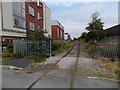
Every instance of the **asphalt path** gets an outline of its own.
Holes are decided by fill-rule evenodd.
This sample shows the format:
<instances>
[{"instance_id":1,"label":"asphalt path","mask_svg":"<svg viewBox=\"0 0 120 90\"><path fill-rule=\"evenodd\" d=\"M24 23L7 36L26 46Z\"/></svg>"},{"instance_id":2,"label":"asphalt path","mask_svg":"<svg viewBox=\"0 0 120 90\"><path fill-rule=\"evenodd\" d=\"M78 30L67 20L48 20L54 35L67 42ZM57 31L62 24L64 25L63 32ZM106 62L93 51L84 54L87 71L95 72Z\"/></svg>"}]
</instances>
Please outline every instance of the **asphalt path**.
<instances>
[{"instance_id":1,"label":"asphalt path","mask_svg":"<svg viewBox=\"0 0 120 90\"><path fill-rule=\"evenodd\" d=\"M1 61L0 65L2 65L15 66L15 67L24 68L28 67L33 61L31 60L25 60L21 59L17 59L15 60L2 60L2 63Z\"/></svg>"}]
</instances>

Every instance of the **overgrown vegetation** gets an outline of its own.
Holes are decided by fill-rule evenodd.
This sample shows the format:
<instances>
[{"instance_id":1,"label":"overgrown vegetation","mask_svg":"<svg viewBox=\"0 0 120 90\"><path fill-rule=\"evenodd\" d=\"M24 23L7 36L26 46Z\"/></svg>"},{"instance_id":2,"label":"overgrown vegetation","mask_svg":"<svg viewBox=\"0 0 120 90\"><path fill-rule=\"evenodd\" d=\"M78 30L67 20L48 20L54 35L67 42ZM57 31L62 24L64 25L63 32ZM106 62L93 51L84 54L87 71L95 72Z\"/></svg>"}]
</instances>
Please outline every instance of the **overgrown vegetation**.
<instances>
[{"instance_id":1,"label":"overgrown vegetation","mask_svg":"<svg viewBox=\"0 0 120 90\"><path fill-rule=\"evenodd\" d=\"M28 56L30 57L25 57L22 59L31 60L32 60L36 62L41 62L45 61L47 57L43 56Z\"/></svg>"},{"instance_id":2,"label":"overgrown vegetation","mask_svg":"<svg viewBox=\"0 0 120 90\"><path fill-rule=\"evenodd\" d=\"M27 40L50 40L50 38L45 36L44 34L48 32L45 32L45 30L35 30L35 31L28 34L27 36Z\"/></svg>"},{"instance_id":3,"label":"overgrown vegetation","mask_svg":"<svg viewBox=\"0 0 120 90\"><path fill-rule=\"evenodd\" d=\"M13 53L9 52L2 52L1 56L2 54L1 58L2 56L2 60L9 60L16 59L16 58Z\"/></svg>"},{"instance_id":4,"label":"overgrown vegetation","mask_svg":"<svg viewBox=\"0 0 120 90\"><path fill-rule=\"evenodd\" d=\"M60 53L64 52L68 50L73 46L73 42L66 43L62 42L54 42L52 45L52 56L54 56Z\"/></svg>"},{"instance_id":5,"label":"overgrown vegetation","mask_svg":"<svg viewBox=\"0 0 120 90\"><path fill-rule=\"evenodd\" d=\"M105 37L105 31L103 29L103 24L105 24L101 21L100 14L97 12L96 12L92 14L91 17L92 19L90 23L88 23L88 27L87 25L86 30L90 31L87 33L88 32L83 32L81 36L80 38L79 36L79 39L83 39L87 42L93 41L97 40L95 41L99 41Z\"/></svg>"},{"instance_id":6,"label":"overgrown vegetation","mask_svg":"<svg viewBox=\"0 0 120 90\"><path fill-rule=\"evenodd\" d=\"M9 52L13 52L13 41L11 39L7 44L7 49Z\"/></svg>"},{"instance_id":7,"label":"overgrown vegetation","mask_svg":"<svg viewBox=\"0 0 120 90\"><path fill-rule=\"evenodd\" d=\"M100 62L102 63L100 63L102 66L106 71L105 73L101 72L92 72L91 74L94 76L106 78L119 79L119 77L118 77L120 72L120 68L118 66L118 62L116 59L114 62L107 59L100 59Z\"/></svg>"}]
</instances>

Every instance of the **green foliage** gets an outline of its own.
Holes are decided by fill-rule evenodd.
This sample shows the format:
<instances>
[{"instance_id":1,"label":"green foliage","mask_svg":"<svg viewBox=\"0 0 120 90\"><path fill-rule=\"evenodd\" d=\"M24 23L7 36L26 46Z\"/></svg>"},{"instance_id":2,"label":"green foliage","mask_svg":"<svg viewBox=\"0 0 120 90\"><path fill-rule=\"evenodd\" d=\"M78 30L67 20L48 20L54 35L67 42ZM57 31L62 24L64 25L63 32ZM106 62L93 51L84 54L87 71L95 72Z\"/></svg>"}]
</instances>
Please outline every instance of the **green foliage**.
<instances>
[{"instance_id":1,"label":"green foliage","mask_svg":"<svg viewBox=\"0 0 120 90\"><path fill-rule=\"evenodd\" d=\"M99 18L100 14L98 12L94 12L96 13L93 13L91 17L93 19L91 21L86 28L89 32L87 33L84 32L81 36L81 38L85 38L86 40L86 42L88 42L92 40L96 40L99 41L105 37L105 31L103 29L103 24L105 23L102 22L100 16Z\"/></svg>"},{"instance_id":2,"label":"green foliage","mask_svg":"<svg viewBox=\"0 0 120 90\"><path fill-rule=\"evenodd\" d=\"M3 42L3 46L7 46L7 45L9 42L9 40L5 39Z\"/></svg>"},{"instance_id":3,"label":"green foliage","mask_svg":"<svg viewBox=\"0 0 120 90\"><path fill-rule=\"evenodd\" d=\"M115 62L117 60L115 58L111 58L110 61Z\"/></svg>"},{"instance_id":4,"label":"green foliage","mask_svg":"<svg viewBox=\"0 0 120 90\"><path fill-rule=\"evenodd\" d=\"M105 32L102 30L98 31L94 30L95 31L88 32L86 39L87 42L91 40L95 40L99 41L103 39L105 36Z\"/></svg>"},{"instance_id":5,"label":"green foliage","mask_svg":"<svg viewBox=\"0 0 120 90\"><path fill-rule=\"evenodd\" d=\"M93 44L95 40L99 41L103 39L105 36L105 31L101 30L98 31L96 30L92 31L91 31L87 33L85 32L83 32L80 38L80 39L84 40L83 39L87 42L89 42L93 41L93 43L91 44Z\"/></svg>"},{"instance_id":6,"label":"green foliage","mask_svg":"<svg viewBox=\"0 0 120 90\"><path fill-rule=\"evenodd\" d=\"M53 43L52 46L52 56L54 56L67 50L71 47L73 46L73 42L67 43L55 42L57 43Z\"/></svg>"},{"instance_id":7,"label":"green foliage","mask_svg":"<svg viewBox=\"0 0 120 90\"><path fill-rule=\"evenodd\" d=\"M2 57L11 57L11 53L9 52L3 52L2 55Z\"/></svg>"},{"instance_id":8,"label":"green foliage","mask_svg":"<svg viewBox=\"0 0 120 90\"><path fill-rule=\"evenodd\" d=\"M87 32L83 32L81 36L81 38L87 38Z\"/></svg>"},{"instance_id":9,"label":"green foliage","mask_svg":"<svg viewBox=\"0 0 120 90\"><path fill-rule=\"evenodd\" d=\"M7 49L9 52L13 52L13 41L9 41L8 46L7 44Z\"/></svg>"},{"instance_id":10,"label":"green foliage","mask_svg":"<svg viewBox=\"0 0 120 90\"><path fill-rule=\"evenodd\" d=\"M2 60L10 60L15 59L14 54L9 52L2 52Z\"/></svg>"},{"instance_id":11,"label":"green foliage","mask_svg":"<svg viewBox=\"0 0 120 90\"><path fill-rule=\"evenodd\" d=\"M27 37L28 40L50 40L50 38L48 38L43 34L46 33L42 30L38 31L39 30L35 30L34 32L28 34Z\"/></svg>"},{"instance_id":12,"label":"green foliage","mask_svg":"<svg viewBox=\"0 0 120 90\"><path fill-rule=\"evenodd\" d=\"M96 13L93 13L91 17L92 19L92 21L87 25L90 25L85 28L89 31L99 30L103 30L103 24L105 23L102 22L100 16L99 18L100 14L98 12L94 12Z\"/></svg>"},{"instance_id":13,"label":"green foliage","mask_svg":"<svg viewBox=\"0 0 120 90\"><path fill-rule=\"evenodd\" d=\"M29 57L25 57L22 59L33 60L36 62L42 62L46 60L46 57L42 56L31 56Z\"/></svg>"}]
</instances>

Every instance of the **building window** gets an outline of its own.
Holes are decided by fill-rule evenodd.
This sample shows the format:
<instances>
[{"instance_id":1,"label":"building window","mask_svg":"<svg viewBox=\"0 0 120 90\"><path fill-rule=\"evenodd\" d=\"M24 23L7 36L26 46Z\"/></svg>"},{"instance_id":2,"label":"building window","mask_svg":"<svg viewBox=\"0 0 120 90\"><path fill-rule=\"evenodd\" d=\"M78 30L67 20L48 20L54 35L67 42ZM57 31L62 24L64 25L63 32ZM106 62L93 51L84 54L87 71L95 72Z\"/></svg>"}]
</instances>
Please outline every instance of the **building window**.
<instances>
[{"instance_id":1,"label":"building window","mask_svg":"<svg viewBox=\"0 0 120 90\"><path fill-rule=\"evenodd\" d=\"M38 23L38 29L40 32L41 28L40 25Z\"/></svg>"},{"instance_id":2,"label":"building window","mask_svg":"<svg viewBox=\"0 0 120 90\"><path fill-rule=\"evenodd\" d=\"M26 22L25 17L25 2L14 2L12 3L13 9L13 25L14 27L23 28L25 29L26 28L26 24L25 20Z\"/></svg>"},{"instance_id":3,"label":"building window","mask_svg":"<svg viewBox=\"0 0 120 90\"><path fill-rule=\"evenodd\" d=\"M62 30L60 34L60 35L62 39L63 32L62 34Z\"/></svg>"},{"instance_id":4,"label":"building window","mask_svg":"<svg viewBox=\"0 0 120 90\"><path fill-rule=\"evenodd\" d=\"M34 30L35 24L33 22L29 22L29 24L30 30Z\"/></svg>"},{"instance_id":5,"label":"building window","mask_svg":"<svg viewBox=\"0 0 120 90\"><path fill-rule=\"evenodd\" d=\"M25 29L26 28L26 24L25 19L23 19L20 17L14 15L14 25L15 27L24 28Z\"/></svg>"},{"instance_id":6,"label":"building window","mask_svg":"<svg viewBox=\"0 0 120 90\"><path fill-rule=\"evenodd\" d=\"M34 16L34 7L33 9L30 5L29 8L29 14L33 16Z\"/></svg>"},{"instance_id":7,"label":"building window","mask_svg":"<svg viewBox=\"0 0 120 90\"><path fill-rule=\"evenodd\" d=\"M59 39L59 29L57 29L57 36Z\"/></svg>"},{"instance_id":8,"label":"building window","mask_svg":"<svg viewBox=\"0 0 120 90\"><path fill-rule=\"evenodd\" d=\"M38 18L40 21L41 16L40 18L40 13L38 11Z\"/></svg>"}]
</instances>

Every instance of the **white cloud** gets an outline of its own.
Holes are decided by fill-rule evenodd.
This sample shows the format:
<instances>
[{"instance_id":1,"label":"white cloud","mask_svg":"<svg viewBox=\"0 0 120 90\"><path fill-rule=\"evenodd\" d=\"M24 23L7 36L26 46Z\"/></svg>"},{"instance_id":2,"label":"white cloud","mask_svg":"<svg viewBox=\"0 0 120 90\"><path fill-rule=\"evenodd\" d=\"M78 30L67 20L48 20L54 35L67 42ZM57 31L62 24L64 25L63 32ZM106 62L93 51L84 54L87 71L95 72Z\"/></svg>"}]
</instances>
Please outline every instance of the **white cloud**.
<instances>
[{"instance_id":1,"label":"white cloud","mask_svg":"<svg viewBox=\"0 0 120 90\"><path fill-rule=\"evenodd\" d=\"M69 7L75 4L77 2L47 2L48 5L53 5L60 6L58 5L62 6Z\"/></svg>"},{"instance_id":2,"label":"white cloud","mask_svg":"<svg viewBox=\"0 0 120 90\"><path fill-rule=\"evenodd\" d=\"M44 0L42 1L49 2L118 2L120 0Z\"/></svg>"},{"instance_id":3,"label":"white cloud","mask_svg":"<svg viewBox=\"0 0 120 90\"><path fill-rule=\"evenodd\" d=\"M105 28L107 28L117 24L118 23L117 19L118 21L118 14L111 11L112 9L112 7L109 7L104 4L100 4L100 3L98 4L88 4L80 8L72 10L67 10L59 12L53 14L53 19L57 19L62 23L65 28L65 31L71 34L72 38L74 37L78 37L82 34L81 33L85 31L85 28L90 21L91 20L90 18L91 14L97 11L99 12L103 12L101 13L100 14L102 18L102 20L105 24ZM105 10L104 12L102 11Z\"/></svg>"}]
</instances>

